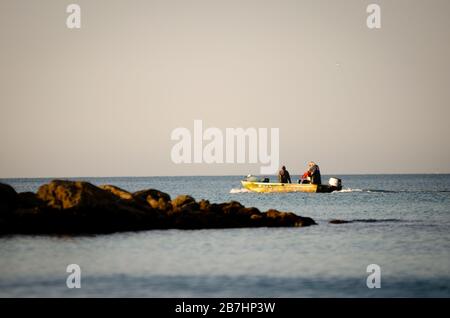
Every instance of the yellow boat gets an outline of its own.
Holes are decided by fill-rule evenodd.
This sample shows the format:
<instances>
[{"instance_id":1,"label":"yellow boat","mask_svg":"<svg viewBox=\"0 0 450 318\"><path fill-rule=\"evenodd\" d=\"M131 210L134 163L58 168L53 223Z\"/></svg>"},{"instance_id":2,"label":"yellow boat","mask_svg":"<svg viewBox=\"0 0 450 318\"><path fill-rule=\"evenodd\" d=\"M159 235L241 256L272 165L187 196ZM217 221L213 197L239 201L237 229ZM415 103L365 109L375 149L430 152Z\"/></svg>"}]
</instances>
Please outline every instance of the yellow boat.
<instances>
[{"instance_id":1,"label":"yellow boat","mask_svg":"<svg viewBox=\"0 0 450 318\"><path fill-rule=\"evenodd\" d=\"M243 180L241 182L243 187L248 190L255 192L262 193L279 193L296 192L319 193L329 193L335 191L341 190L342 188L341 179L331 178L329 184L320 184L322 185L310 184L281 183L259 182Z\"/></svg>"}]
</instances>

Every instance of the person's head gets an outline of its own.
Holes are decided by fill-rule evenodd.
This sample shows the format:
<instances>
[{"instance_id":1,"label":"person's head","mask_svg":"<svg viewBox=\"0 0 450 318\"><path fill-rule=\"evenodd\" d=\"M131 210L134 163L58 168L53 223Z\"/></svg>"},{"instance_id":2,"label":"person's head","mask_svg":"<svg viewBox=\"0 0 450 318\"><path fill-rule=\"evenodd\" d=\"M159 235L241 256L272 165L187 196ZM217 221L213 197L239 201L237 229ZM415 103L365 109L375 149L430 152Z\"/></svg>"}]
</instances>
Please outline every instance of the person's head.
<instances>
[{"instance_id":1,"label":"person's head","mask_svg":"<svg viewBox=\"0 0 450 318\"><path fill-rule=\"evenodd\" d=\"M283 171L287 169L286 168L285 166L282 166L282 169Z\"/></svg>"},{"instance_id":2,"label":"person's head","mask_svg":"<svg viewBox=\"0 0 450 318\"><path fill-rule=\"evenodd\" d=\"M311 162L308 162L308 167L310 167L310 168L316 165L313 161L309 161Z\"/></svg>"}]
</instances>

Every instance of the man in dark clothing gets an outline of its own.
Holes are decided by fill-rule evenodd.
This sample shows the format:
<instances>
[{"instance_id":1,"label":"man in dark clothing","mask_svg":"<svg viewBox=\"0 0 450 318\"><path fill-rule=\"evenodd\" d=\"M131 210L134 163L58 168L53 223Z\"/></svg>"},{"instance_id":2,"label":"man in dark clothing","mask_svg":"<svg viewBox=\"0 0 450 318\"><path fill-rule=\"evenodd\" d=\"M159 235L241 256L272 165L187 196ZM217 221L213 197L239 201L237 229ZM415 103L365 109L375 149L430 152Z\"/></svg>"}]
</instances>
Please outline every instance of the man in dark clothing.
<instances>
[{"instance_id":1,"label":"man in dark clothing","mask_svg":"<svg viewBox=\"0 0 450 318\"><path fill-rule=\"evenodd\" d=\"M311 162L308 163L308 170L304 173L302 177L303 179L309 177L310 177L310 183L320 185L321 183L321 176L319 166L315 163L311 161Z\"/></svg>"},{"instance_id":2,"label":"man in dark clothing","mask_svg":"<svg viewBox=\"0 0 450 318\"><path fill-rule=\"evenodd\" d=\"M285 166L282 166L281 170L280 170L278 175L278 179L280 183L291 183L291 180L289 172L287 171Z\"/></svg>"}]
</instances>

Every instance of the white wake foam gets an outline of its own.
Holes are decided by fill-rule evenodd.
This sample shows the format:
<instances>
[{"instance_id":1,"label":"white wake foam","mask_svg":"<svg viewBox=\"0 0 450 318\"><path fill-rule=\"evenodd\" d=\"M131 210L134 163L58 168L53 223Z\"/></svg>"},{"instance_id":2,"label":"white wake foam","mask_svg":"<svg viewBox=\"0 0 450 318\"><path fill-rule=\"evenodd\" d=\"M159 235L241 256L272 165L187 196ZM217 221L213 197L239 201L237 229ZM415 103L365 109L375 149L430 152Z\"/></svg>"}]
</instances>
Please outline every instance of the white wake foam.
<instances>
[{"instance_id":1,"label":"white wake foam","mask_svg":"<svg viewBox=\"0 0 450 318\"><path fill-rule=\"evenodd\" d=\"M348 189L343 189L339 191L335 191L333 192L340 193L356 192L364 192L364 190L362 189L356 189L346 188Z\"/></svg>"},{"instance_id":2,"label":"white wake foam","mask_svg":"<svg viewBox=\"0 0 450 318\"><path fill-rule=\"evenodd\" d=\"M246 193L251 192L250 190L243 188L232 188L229 193L232 194L242 193Z\"/></svg>"}]
</instances>

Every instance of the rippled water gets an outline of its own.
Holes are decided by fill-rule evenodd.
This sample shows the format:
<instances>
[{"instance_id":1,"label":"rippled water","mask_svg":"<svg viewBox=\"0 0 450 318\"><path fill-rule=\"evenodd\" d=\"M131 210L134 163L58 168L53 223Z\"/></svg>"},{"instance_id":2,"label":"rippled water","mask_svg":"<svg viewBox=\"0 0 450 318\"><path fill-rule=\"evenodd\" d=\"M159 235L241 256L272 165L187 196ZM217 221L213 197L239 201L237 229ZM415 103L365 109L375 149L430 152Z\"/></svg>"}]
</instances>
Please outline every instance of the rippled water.
<instances>
[{"instance_id":1,"label":"rippled water","mask_svg":"<svg viewBox=\"0 0 450 318\"><path fill-rule=\"evenodd\" d=\"M320 225L304 228L279 228L200 230L191 231L175 230L117 233L108 235L71 237L39 236L12 236L0 238L0 296L78 296L199 297L245 296L268 297L450 297L450 175L353 175L343 176L344 190L338 193L322 194L291 193L285 194L256 194L240 190L239 177L163 177L141 178L83 178L96 184L111 183L132 191L148 188L157 188L174 196L187 193L198 199L204 198L214 202L236 200L248 206L255 206L263 210L274 208L314 218ZM67 289L66 284L66 266L73 263L80 265L82 270L81 289ZM381 289L368 289L366 285L366 266L377 263L381 268ZM14 179L1 181L11 184L19 191L35 191L46 179ZM330 219L342 219L355 221L347 224L328 224Z\"/></svg>"}]
</instances>

